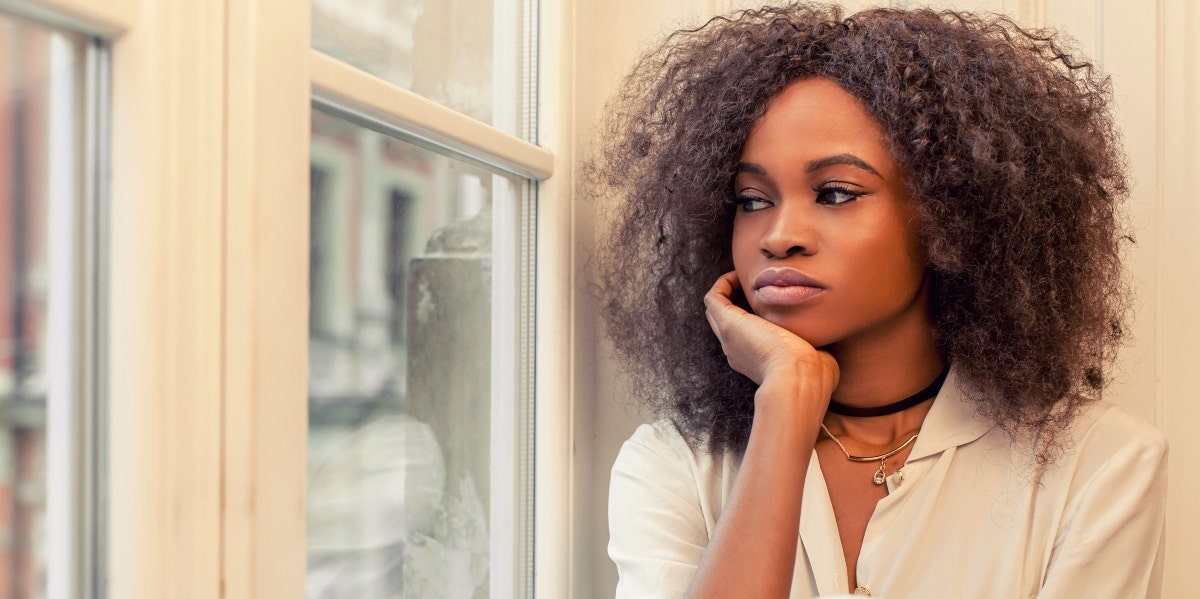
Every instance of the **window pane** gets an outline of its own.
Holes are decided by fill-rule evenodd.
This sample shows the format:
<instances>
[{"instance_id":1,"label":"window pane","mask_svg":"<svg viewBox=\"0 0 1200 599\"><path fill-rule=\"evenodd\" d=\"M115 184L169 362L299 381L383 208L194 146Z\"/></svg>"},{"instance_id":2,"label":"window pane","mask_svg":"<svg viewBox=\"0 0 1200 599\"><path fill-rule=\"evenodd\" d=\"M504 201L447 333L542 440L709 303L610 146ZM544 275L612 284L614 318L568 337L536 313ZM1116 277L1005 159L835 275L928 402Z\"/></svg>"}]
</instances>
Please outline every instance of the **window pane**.
<instances>
[{"instance_id":1,"label":"window pane","mask_svg":"<svg viewBox=\"0 0 1200 599\"><path fill-rule=\"evenodd\" d=\"M0 595L19 599L64 596L85 539L79 537L74 509L78 489L72 432L79 423L74 370L78 365L78 277L82 186L83 56L85 39L0 14Z\"/></svg>"},{"instance_id":2,"label":"window pane","mask_svg":"<svg viewBox=\"0 0 1200 599\"><path fill-rule=\"evenodd\" d=\"M521 264L533 254L521 243L533 185L524 179L492 173L315 111L312 138L311 194L308 551L308 597L313 598L455 597L526 596L529 547L529 459L528 324L521 306L528 306L528 280Z\"/></svg>"},{"instance_id":3,"label":"window pane","mask_svg":"<svg viewBox=\"0 0 1200 599\"><path fill-rule=\"evenodd\" d=\"M533 121L529 116L534 105L535 40L532 28L524 24L536 22L536 0L313 0L313 48L515 136L534 142Z\"/></svg>"}]
</instances>

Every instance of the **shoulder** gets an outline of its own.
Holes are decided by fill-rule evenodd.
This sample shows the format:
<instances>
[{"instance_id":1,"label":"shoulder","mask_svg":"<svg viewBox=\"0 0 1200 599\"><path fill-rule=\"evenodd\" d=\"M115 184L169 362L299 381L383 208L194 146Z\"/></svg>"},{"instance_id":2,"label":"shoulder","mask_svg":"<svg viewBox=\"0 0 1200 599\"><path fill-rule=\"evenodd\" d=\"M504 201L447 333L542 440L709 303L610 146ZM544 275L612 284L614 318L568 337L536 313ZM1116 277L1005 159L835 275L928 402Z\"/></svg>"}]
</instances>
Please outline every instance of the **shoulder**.
<instances>
[{"instance_id":1,"label":"shoulder","mask_svg":"<svg viewBox=\"0 0 1200 599\"><path fill-rule=\"evenodd\" d=\"M639 425L629 439L625 442L624 447L638 448L666 456L673 456L684 459L690 459L697 454L686 441L674 423L667 419L662 419L654 422Z\"/></svg>"},{"instance_id":2,"label":"shoulder","mask_svg":"<svg viewBox=\"0 0 1200 599\"><path fill-rule=\"evenodd\" d=\"M1168 449L1166 437L1164 433L1121 407L1106 401L1096 401L1081 408L1068 432L1064 449L1065 457L1076 464L1075 470L1081 473L1093 473L1112 463L1115 458L1140 456L1158 461L1165 460Z\"/></svg>"},{"instance_id":3,"label":"shoulder","mask_svg":"<svg viewBox=\"0 0 1200 599\"><path fill-rule=\"evenodd\" d=\"M1120 497L1138 495L1140 501L1165 501L1165 484L1168 447L1165 435L1159 430L1117 405L1103 401L1096 401L1081 408L1062 440L1060 454L1044 473L1043 483L1062 489L1068 513L1089 501L1118 502Z\"/></svg>"},{"instance_id":4,"label":"shoulder","mask_svg":"<svg viewBox=\"0 0 1200 599\"><path fill-rule=\"evenodd\" d=\"M609 494L610 517L629 510L653 509L654 505L692 514L701 528L711 530L731 490L739 462L737 456L731 453L710 453L691 446L670 420L660 420L653 423L640 425L622 447L612 467Z\"/></svg>"},{"instance_id":5,"label":"shoulder","mask_svg":"<svg viewBox=\"0 0 1200 599\"><path fill-rule=\"evenodd\" d=\"M1163 433L1120 407L1106 402L1096 402L1081 410L1072 426L1069 442L1073 444L1065 448L1061 467L1047 473L1050 487L1058 486L1065 501L1055 519L1054 543L1047 564L1041 596L1065 597L1086 595L1132 597L1159 597L1163 555L1163 532L1165 528L1167 443Z\"/></svg>"},{"instance_id":6,"label":"shoulder","mask_svg":"<svg viewBox=\"0 0 1200 599\"><path fill-rule=\"evenodd\" d=\"M731 454L713 454L694 447L686 440L674 423L666 418L652 423L640 425L623 445L613 466L614 477L619 473L652 476L667 476L690 479L699 487L705 486L706 479L714 477L720 478L726 469L736 467L736 461Z\"/></svg>"},{"instance_id":7,"label":"shoulder","mask_svg":"<svg viewBox=\"0 0 1200 599\"><path fill-rule=\"evenodd\" d=\"M718 487L712 474L720 470L716 465L725 463L725 458L693 450L670 420L641 425L623 445L613 466L609 490L609 534L608 553L617 568L619 579L617 597L666 597L683 595L703 555L716 521L714 490Z\"/></svg>"}]
</instances>

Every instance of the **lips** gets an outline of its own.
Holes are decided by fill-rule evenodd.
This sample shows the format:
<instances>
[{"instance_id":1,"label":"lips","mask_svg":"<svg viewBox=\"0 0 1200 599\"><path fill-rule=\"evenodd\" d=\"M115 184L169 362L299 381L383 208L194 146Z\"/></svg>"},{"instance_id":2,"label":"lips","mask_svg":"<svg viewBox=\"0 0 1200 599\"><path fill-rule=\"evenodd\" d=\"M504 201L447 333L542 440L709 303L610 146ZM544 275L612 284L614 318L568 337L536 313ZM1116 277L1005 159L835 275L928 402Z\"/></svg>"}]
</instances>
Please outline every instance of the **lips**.
<instances>
[{"instance_id":1,"label":"lips","mask_svg":"<svg viewBox=\"0 0 1200 599\"><path fill-rule=\"evenodd\" d=\"M757 290L763 287L772 286L783 287L800 286L820 288L824 288L823 285L799 271L788 268L774 268L763 271L754 281L754 288Z\"/></svg>"},{"instance_id":2,"label":"lips","mask_svg":"<svg viewBox=\"0 0 1200 599\"><path fill-rule=\"evenodd\" d=\"M805 274L793 269L785 268L777 268L764 271L756 278L753 285L755 295L762 304L772 306L788 306L802 303L821 293L825 289L823 285Z\"/></svg>"}]
</instances>

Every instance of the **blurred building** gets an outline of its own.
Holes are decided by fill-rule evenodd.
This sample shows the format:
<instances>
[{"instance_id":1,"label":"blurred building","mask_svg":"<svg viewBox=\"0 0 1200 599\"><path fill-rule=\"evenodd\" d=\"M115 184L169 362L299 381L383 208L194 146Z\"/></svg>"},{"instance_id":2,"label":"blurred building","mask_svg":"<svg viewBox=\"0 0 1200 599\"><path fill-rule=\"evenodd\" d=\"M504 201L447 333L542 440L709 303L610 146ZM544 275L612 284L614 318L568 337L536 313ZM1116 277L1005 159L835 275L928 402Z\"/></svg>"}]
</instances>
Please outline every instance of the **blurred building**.
<instances>
[{"instance_id":1,"label":"blurred building","mask_svg":"<svg viewBox=\"0 0 1200 599\"><path fill-rule=\"evenodd\" d=\"M314 112L311 151L309 410L309 562L308 595L311 599L410 597L487 597L490 403L491 193L496 175L320 112Z\"/></svg>"},{"instance_id":2,"label":"blurred building","mask_svg":"<svg viewBox=\"0 0 1200 599\"><path fill-rule=\"evenodd\" d=\"M0 17L0 598L29 599L44 597L45 567L44 557L46 383L44 373L47 270L51 248L47 248L47 186L50 163L47 149L49 33Z\"/></svg>"}]
</instances>

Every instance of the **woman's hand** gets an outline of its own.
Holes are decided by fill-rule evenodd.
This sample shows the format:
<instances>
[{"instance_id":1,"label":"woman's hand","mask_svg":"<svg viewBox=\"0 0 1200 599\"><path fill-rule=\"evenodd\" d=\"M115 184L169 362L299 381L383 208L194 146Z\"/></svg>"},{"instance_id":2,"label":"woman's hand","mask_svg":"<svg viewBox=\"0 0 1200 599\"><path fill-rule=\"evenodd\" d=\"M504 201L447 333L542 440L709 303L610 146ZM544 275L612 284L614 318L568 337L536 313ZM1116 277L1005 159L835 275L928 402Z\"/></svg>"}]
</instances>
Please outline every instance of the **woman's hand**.
<instances>
[{"instance_id":1,"label":"woman's hand","mask_svg":"<svg viewBox=\"0 0 1200 599\"><path fill-rule=\"evenodd\" d=\"M730 366L759 385L755 393L754 420L734 484L685 597L783 597L790 592L797 551L796 532L800 521L806 476L821 422L840 372L831 354L818 350L797 335L733 304L732 296L741 287L735 272L723 274L705 296L706 318L719 340Z\"/></svg>"},{"instance_id":2,"label":"woman's hand","mask_svg":"<svg viewBox=\"0 0 1200 599\"><path fill-rule=\"evenodd\" d=\"M780 375L797 375L820 382L827 400L838 383L839 370L837 363L829 353L818 350L805 340L791 332L735 305L732 300L733 293L741 287L735 271L720 276L704 298L707 320L718 339L731 367L761 386L770 378Z\"/></svg>"}]
</instances>

